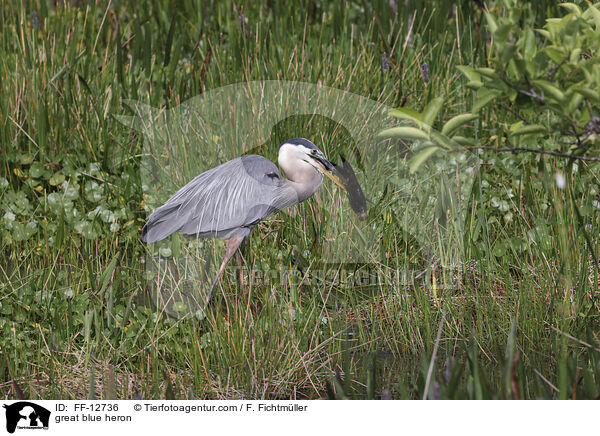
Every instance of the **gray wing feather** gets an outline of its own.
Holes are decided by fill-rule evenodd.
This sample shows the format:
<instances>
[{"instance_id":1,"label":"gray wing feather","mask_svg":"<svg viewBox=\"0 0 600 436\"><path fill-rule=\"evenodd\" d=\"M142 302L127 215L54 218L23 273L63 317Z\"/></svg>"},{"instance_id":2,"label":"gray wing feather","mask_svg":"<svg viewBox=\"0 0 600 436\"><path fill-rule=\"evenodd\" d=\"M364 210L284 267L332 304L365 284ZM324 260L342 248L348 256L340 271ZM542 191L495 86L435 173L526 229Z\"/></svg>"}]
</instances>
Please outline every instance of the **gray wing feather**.
<instances>
[{"instance_id":1,"label":"gray wing feather","mask_svg":"<svg viewBox=\"0 0 600 436\"><path fill-rule=\"evenodd\" d=\"M227 162L201 174L179 190L163 205L158 208L152 213L142 231L142 240L146 242L154 242L162 239L175 232L198 237L217 237L225 239L236 233L246 236L257 223L268 215L298 202L296 192L281 175L275 165L264 157L253 155L247 155Z\"/></svg>"}]
</instances>

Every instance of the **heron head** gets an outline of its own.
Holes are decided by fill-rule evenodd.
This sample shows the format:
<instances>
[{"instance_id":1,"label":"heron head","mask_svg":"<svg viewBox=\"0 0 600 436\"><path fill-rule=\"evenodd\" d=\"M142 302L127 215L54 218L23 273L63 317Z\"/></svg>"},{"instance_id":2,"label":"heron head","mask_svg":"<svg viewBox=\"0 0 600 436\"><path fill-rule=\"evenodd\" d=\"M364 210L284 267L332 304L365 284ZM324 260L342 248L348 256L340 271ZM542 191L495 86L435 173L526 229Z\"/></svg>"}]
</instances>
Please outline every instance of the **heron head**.
<instances>
[{"instance_id":1,"label":"heron head","mask_svg":"<svg viewBox=\"0 0 600 436\"><path fill-rule=\"evenodd\" d=\"M341 180L337 169L327 158L322 151L309 140L302 138L296 138L285 141L280 147L279 158L279 165L288 173L288 168L306 163L330 179L339 187L345 191L347 190Z\"/></svg>"}]
</instances>

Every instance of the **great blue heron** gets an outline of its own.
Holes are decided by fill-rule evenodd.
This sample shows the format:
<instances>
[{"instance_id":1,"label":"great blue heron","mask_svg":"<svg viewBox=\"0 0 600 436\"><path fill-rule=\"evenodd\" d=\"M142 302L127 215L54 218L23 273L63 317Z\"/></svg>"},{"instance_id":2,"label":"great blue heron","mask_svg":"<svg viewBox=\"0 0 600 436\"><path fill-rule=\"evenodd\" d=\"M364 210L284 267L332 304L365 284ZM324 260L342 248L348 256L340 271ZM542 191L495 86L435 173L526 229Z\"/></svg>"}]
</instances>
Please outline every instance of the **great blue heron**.
<instances>
[{"instance_id":1,"label":"great blue heron","mask_svg":"<svg viewBox=\"0 0 600 436\"><path fill-rule=\"evenodd\" d=\"M279 148L278 162L288 179L282 177L276 165L264 157L256 155L247 155L231 160L200 174L174 194L168 201L153 212L142 230L141 238L145 242L157 242L176 232L200 238L215 237L227 240L225 256L213 284L217 283L225 267L244 239L259 222L272 213L302 202L312 196L320 186L324 175L346 191L340 179L343 175L310 140L302 138L294 138L282 143Z\"/></svg>"}]
</instances>

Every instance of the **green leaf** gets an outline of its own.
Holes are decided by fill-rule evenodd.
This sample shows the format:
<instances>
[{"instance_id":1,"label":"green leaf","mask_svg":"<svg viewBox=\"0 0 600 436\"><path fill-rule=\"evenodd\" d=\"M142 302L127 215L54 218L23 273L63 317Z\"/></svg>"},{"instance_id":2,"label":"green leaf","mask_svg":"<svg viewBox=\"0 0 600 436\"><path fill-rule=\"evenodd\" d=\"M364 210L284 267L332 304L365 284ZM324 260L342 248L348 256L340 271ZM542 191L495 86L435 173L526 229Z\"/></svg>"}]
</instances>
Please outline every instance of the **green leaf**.
<instances>
[{"instance_id":1,"label":"green leaf","mask_svg":"<svg viewBox=\"0 0 600 436\"><path fill-rule=\"evenodd\" d=\"M163 66L166 67L168 66L170 61L172 44L175 31L177 22L177 15L173 13L172 16L169 29L167 36Z\"/></svg>"},{"instance_id":2,"label":"green leaf","mask_svg":"<svg viewBox=\"0 0 600 436\"><path fill-rule=\"evenodd\" d=\"M423 123L423 118L422 114L412 109L406 108L397 108L389 111L389 115L399 119L405 119L413 121L418 124Z\"/></svg>"},{"instance_id":3,"label":"green leaf","mask_svg":"<svg viewBox=\"0 0 600 436\"><path fill-rule=\"evenodd\" d=\"M85 54L86 50L84 49L74 60L71 65L67 64L63 65L56 74L54 74L52 78L51 77L50 82L53 82L61 77L66 73L68 69L74 69L78 62L83 56Z\"/></svg>"},{"instance_id":4,"label":"green leaf","mask_svg":"<svg viewBox=\"0 0 600 436\"><path fill-rule=\"evenodd\" d=\"M510 92L512 88L509 88L507 84L502 81L502 80L499 76L495 78L488 80L485 85L488 89L493 90L497 90L503 93L505 93Z\"/></svg>"},{"instance_id":5,"label":"green leaf","mask_svg":"<svg viewBox=\"0 0 600 436\"><path fill-rule=\"evenodd\" d=\"M466 84L466 87L473 90L477 90L483 86L483 82L479 81L471 81Z\"/></svg>"},{"instance_id":6,"label":"green leaf","mask_svg":"<svg viewBox=\"0 0 600 436\"><path fill-rule=\"evenodd\" d=\"M492 14L486 12L485 15L489 30L491 34L494 34L496 31L498 27L498 26Z\"/></svg>"},{"instance_id":7,"label":"green leaf","mask_svg":"<svg viewBox=\"0 0 600 436\"><path fill-rule=\"evenodd\" d=\"M44 165L43 164L39 162L34 162L31 166L29 170L31 177L35 178L39 178L43 176L45 171Z\"/></svg>"},{"instance_id":8,"label":"green leaf","mask_svg":"<svg viewBox=\"0 0 600 436\"><path fill-rule=\"evenodd\" d=\"M410 173L414 173L427 159L440 149L440 148L431 143L432 144L423 149L418 153L410 160L409 165Z\"/></svg>"},{"instance_id":9,"label":"green leaf","mask_svg":"<svg viewBox=\"0 0 600 436\"><path fill-rule=\"evenodd\" d=\"M108 265L102 274L100 280L100 294L103 294L106 289L113 274L117 261L120 256L120 252L117 252L113 257Z\"/></svg>"},{"instance_id":10,"label":"green leaf","mask_svg":"<svg viewBox=\"0 0 600 436\"><path fill-rule=\"evenodd\" d=\"M498 79L499 77L497 71L491 68L484 67L482 68L477 68L475 71L481 75L487 77L485 78L494 79Z\"/></svg>"},{"instance_id":11,"label":"green leaf","mask_svg":"<svg viewBox=\"0 0 600 436\"><path fill-rule=\"evenodd\" d=\"M536 29L536 33L537 32L541 35L548 40L551 40L551 36L549 31L542 29Z\"/></svg>"},{"instance_id":12,"label":"green leaf","mask_svg":"<svg viewBox=\"0 0 600 436\"><path fill-rule=\"evenodd\" d=\"M448 136L459 128L468 123L478 118L478 115L470 113L465 113L456 116L447 121L442 128L441 133Z\"/></svg>"},{"instance_id":13,"label":"green leaf","mask_svg":"<svg viewBox=\"0 0 600 436\"><path fill-rule=\"evenodd\" d=\"M63 173L59 172L57 172L52 175L49 180L50 185L55 186L62 184L65 179L65 175Z\"/></svg>"},{"instance_id":14,"label":"green leaf","mask_svg":"<svg viewBox=\"0 0 600 436\"><path fill-rule=\"evenodd\" d=\"M452 140L462 146L474 146L475 142L473 138L468 138L461 136L456 135L452 137Z\"/></svg>"},{"instance_id":15,"label":"green leaf","mask_svg":"<svg viewBox=\"0 0 600 436\"><path fill-rule=\"evenodd\" d=\"M460 65L456 68L471 82L480 82L481 80L480 74L475 70L472 67L464 65Z\"/></svg>"},{"instance_id":16,"label":"green leaf","mask_svg":"<svg viewBox=\"0 0 600 436\"><path fill-rule=\"evenodd\" d=\"M433 140L444 148L448 150L450 150L456 148L456 144L453 144L453 142L450 138L435 131L434 130L431 134Z\"/></svg>"},{"instance_id":17,"label":"green leaf","mask_svg":"<svg viewBox=\"0 0 600 436\"><path fill-rule=\"evenodd\" d=\"M122 87L124 83L123 76L123 55L121 46L121 42L120 25L116 30L116 61L117 79Z\"/></svg>"},{"instance_id":18,"label":"green leaf","mask_svg":"<svg viewBox=\"0 0 600 436\"><path fill-rule=\"evenodd\" d=\"M532 80L532 84L540 89L544 92L545 96L549 96L561 103L564 101L565 97L564 93L560 89L550 82L545 80Z\"/></svg>"},{"instance_id":19,"label":"green leaf","mask_svg":"<svg viewBox=\"0 0 600 436\"><path fill-rule=\"evenodd\" d=\"M24 154L19 156L19 163L23 165L28 165L32 163L34 158L35 157L31 154Z\"/></svg>"},{"instance_id":20,"label":"green leaf","mask_svg":"<svg viewBox=\"0 0 600 436\"><path fill-rule=\"evenodd\" d=\"M511 30L513 30L513 26L514 25L506 23L508 24L503 24L499 26L497 30L494 33L494 39L496 44L500 47L501 47L507 42L509 34L510 34Z\"/></svg>"},{"instance_id":21,"label":"green leaf","mask_svg":"<svg viewBox=\"0 0 600 436\"><path fill-rule=\"evenodd\" d=\"M513 44L509 44L505 45L500 55L500 61L502 64L506 64L511 60L512 60L515 55L516 50L516 46Z\"/></svg>"},{"instance_id":22,"label":"green leaf","mask_svg":"<svg viewBox=\"0 0 600 436\"><path fill-rule=\"evenodd\" d=\"M428 103L423 112L423 119L424 123L430 126L432 125L444 103L444 98L438 97L433 99Z\"/></svg>"},{"instance_id":23,"label":"green leaf","mask_svg":"<svg viewBox=\"0 0 600 436\"><path fill-rule=\"evenodd\" d=\"M45 99L41 98L38 103L37 126L37 142L39 146L42 153L45 153L48 137L47 131L48 129L48 118L47 103Z\"/></svg>"},{"instance_id":24,"label":"green leaf","mask_svg":"<svg viewBox=\"0 0 600 436\"><path fill-rule=\"evenodd\" d=\"M152 34L151 32L152 26L145 26L144 32L145 42L143 53L143 57L144 61L143 63L145 72L147 79L150 75L152 70L151 66L152 66L151 60L152 54Z\"/></svg>"},{"instance_id":25,"label":"green leaf","mask_svg":"<svg viewBox=\"0 0 600 436\"><path fill-rule=\"evenodd\" d=\"M519 128L518 126L516 130L509 133L509 136L513 137L518 136L533 134L543 133L547 132L547 128L541 125L537 124L529 125ZM518 125L522 124L520 121Z\"/></svg>"},{"instance_id":26,"label":"green leaf","mask_svg":"<svg viewBox=\"0 0 600 436\"><path fill-rule=\"evenodd\" d=\"M54 82L56 80L66 73L67 65L62 65L64 66L60 68L57 73L53 75L54 76L50 79L50 83Z\"/></svg>"},{"instance_id":27,"label":"green leaf","mask_svg":"<svg viewBox=\"0 0 600 436\"><path fill-rule=\"evenodd\" d=\"M495 90L491 90L486 88L482 88L477 91L477 99L472 109L472 112L475 113L482 109L483 107L487 105L497 97L501 94L501 91Z\"/></svg>"},{"instance_id":28,"label":"green leaf","mask_svg":"<svg viewBox=\"0 0 600 436\"><path fill-rule=\"evenodd\" d=\"M569 99L569 101L567 107L567 113L571 113L575 112L580 105L583 99L584 98L582 94L578 93L573 93L573 94Z\"/></svg>"},{"instance_id":29,"label":"green leaf","mask_svg":"<svg viewBox=\"0 0 600 436\"><path fill-rule=\"evenodd\" d=\"M560 3L559 6L564 8L573 13L577 16L581 16L582 12L581 8L577 5L573 3Z\"/></svg>"},{"instance_id":30,"label":"green leaf","mask_svg":"<svg viewBox=\"0 0 600 436\"><path fill-rule=\"evenodd\" d=\"M542 49L542 52L548 56L553 62L557 64L561 63L566 56L566 51L564 48L555 46L547 46Z\"/></svg>"},{"instance_id":31,"label":"green leaf","mask_svg":"<svg viewBox=\"0 0 600 436\"><path fill-rule=\"evenodd\" d=\"M526 59L532 59L535 54L536 48L535 35L532 29L526 29L523 42L523 57Z\"/></svg>"},{"instance_id":32,"label":"green leaf","mask_svg":"<svg viewBox=\"0 0 600 436\"><path fill-rule=\"evenodd\" d=\"M580 94L589 99L591 99L599 103L600 99L600 94L599 92L594 90L583 85L577 84L578 85L574 85L568 90L572 90L575 92Z\"/></svg>"},{"instance_id":33,"label":"green leaf","mask_svg":"<svg viewBox=\"0 0 600 436\"><path fill-rule=\"evenodd\" d=\"M429 140L429 135L424 131L414 127L406 126L401 126L383 130L379 133L377 137L401 137L411 139Z\"/></svg>"},{"instance_id":34,"label":"green leaf","mask_svg":"<svg viewBox=\"0 0 600 436\"><path fill-rule=\"evenodd\" d=\"M583 16L586 20L590 18L593 20L597 28L600 28L600 10L599 10L594 6L590 6L583 14Z\"/></svg>"}]
</instances>

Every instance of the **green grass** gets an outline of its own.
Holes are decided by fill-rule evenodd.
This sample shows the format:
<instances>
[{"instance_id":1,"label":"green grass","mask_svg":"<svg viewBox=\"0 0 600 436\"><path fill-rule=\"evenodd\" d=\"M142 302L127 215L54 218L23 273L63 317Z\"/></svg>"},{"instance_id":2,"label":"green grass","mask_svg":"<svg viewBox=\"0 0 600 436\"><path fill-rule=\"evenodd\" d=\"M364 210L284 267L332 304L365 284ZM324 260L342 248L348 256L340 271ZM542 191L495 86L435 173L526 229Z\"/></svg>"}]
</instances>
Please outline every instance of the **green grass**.
<instances>
[{"instance_id":1,"label":"green grass","mask_svg":"<svg viewBox=\"0 0 600 436\"><path fill-rule=\"evenodd\" d=\"M473 98L454 66L461 64L484 65L489 55L481 12L472 1L451 12L445 2L410 2L395 15L387 2L348 2L344 8L314 1L292 10L279 0L262 7L225 1L211 7L187 0L174 7L167 0L81 7L26 0L2 3L0 16L0 203L6 212L0 222L0 398L42 398L276 398L422 398L428 385L430 398L592 398L598 396L598 169L530 156L481 154L481 166L473 165L473 189L466 190L467 217L461 233L449 227L451 245L431 243L428 250L412 235L397 203L398 186L423 179L408 173L405 165L390 166L364 156L358 175L392 183L389 192L381 184L369 189L370 211L366 225L375 230L380 257L366 265L343 265L344 271L378 277L369 285L315 278L328 234L346 231L330 208L344 197L325 184L317 197L256 227L246 246L247 271L287 271L285 278L248 279L249 298L239 290L233 268L226 274L223 288L214 294L203 319L166 317L152 304L145 264L149 250L138 238L147 213L195 174L198 158L219 160L219 156L199 155L184 159L169 154L174 169L172 185L151 186L141 168L150 161L163 165L165 156L149 152L142 135L119 122L114 115L134 115L124 100L138 100L155 108L173 109L190 98L237 82L271 80L301 81L346 90L390 107L403 106L421 110L432 97L444 96L443 119L470 108ZM297 116L277 125L257 150L273 160L273 146L288 137L318 138L332 158L340 151L353 155L352 134L324 117ZM416 187L410 204L426 209L432 186ZM496 114L490 110L477 127L477 134L491 136ZM460 248L464 255L454 269L441 266L456 258L449 247ZM253 148L231 143L228 158ZM567 189L556 188L555 172L565 173ZM411 281L402 279L402 271L425 272ZM393 144L389 151L403 157L405 144ZM381 70L383 51L391 57L389 70ZM553 1L539 6L539 14L555 9ZM235 137L235 126L226 124L224 134ZM429 80L425 83L421 64L428 63ZM170 247L188 244L177 237ZM448 185L459 181L448 171ZM582 228L592 237L590 248Z\"/></svg>"}]
</instances>

